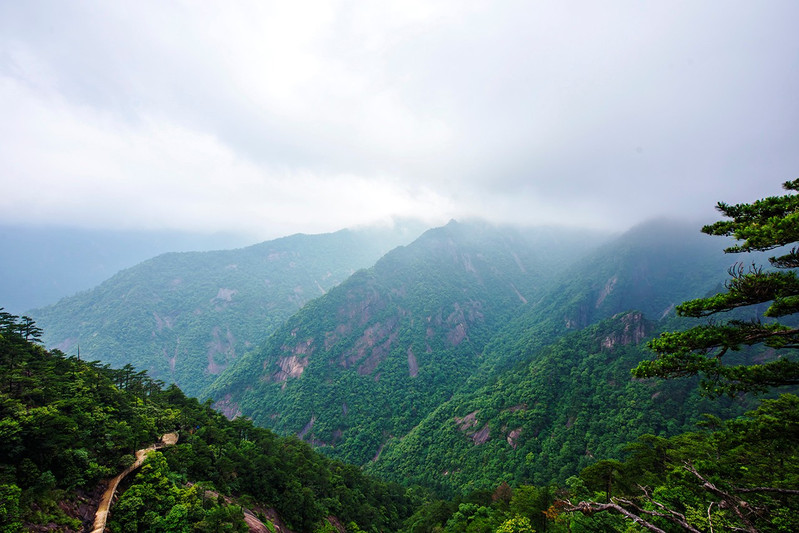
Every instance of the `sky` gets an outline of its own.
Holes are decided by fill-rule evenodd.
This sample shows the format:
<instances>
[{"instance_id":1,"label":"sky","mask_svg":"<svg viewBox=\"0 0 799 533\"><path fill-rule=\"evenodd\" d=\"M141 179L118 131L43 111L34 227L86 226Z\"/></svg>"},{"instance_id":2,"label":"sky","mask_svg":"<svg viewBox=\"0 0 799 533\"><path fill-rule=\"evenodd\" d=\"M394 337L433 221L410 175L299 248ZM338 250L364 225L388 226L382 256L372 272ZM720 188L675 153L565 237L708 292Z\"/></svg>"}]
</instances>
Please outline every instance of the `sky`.
<instances>
[{"instance_id":1,"label":"sky","mask_svg":"<svg viewBox=\"0 0 799 533\"><path fill-rule=\"evenodd\" d=\"M739 203L781 193L780 184L799 175L799 1L583 1L260 1L197 2L160 0L128 2L0 1L0 224L59 225L110 230L167 230L241 233L263 240L297 232L316 233L403 217L421 218L433 225L453 218L480 217L501 223L563 225L622 230L642 220L663 215L707 221L716 220L715 202Z\"/></svg>"}]
</instances>

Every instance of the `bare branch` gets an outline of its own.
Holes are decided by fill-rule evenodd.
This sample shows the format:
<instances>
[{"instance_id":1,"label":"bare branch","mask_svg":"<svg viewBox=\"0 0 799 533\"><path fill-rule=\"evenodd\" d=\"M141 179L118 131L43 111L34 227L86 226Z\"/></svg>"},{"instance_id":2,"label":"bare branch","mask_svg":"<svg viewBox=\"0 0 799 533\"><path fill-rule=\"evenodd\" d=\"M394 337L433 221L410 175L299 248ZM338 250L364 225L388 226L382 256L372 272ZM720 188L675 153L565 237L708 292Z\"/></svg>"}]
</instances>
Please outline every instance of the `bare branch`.
<instances>
[{"instance_id":1,"label":"bare branch","mask_svg":"<svg viewBox=\"0 0 799 533\"><path fill-rule=\"evenodd\" d=\"M782 494L786 494L799 495L799 490L791 489L786 489L774 487L755 487L753 488L734 488L733 491L741 493L770 492Z\"/></svg>"},{"instance_id":2,"label":"bare branch","mask_svg":"<svg viewBox=\"0 0 799 533\"><path fill-rule=\"evenodd\" d=\"M751 505L747 502L720 489L701 475L693 466L690 462L685 462L683 468L694 475L703 483L703 488L720 497L723 501L719 503L719 507L726 507L731 509L740 519L747 528L743 530L751 533L758 533L757 530L748 518L743 513L741 509L752 510Z\"/></svg>"},{"instance_id":3,"label":"bare branch","mask_svg":"<svg viewBox=\"0 0 799 533\"><path fill-rule=\"evenodd\" d=\"M714 533L711 516L711 509L715 502L711 502L707 510L708 523L710 528L710 533Z\"/></svg>"},{"instance_id":4,"label":"bare branch","mask_svg":"<svg viewBox=\"0 0 799 533\"><path fill-rule=\"evenodd\" d=\"M653 499L649 494L647 489L639 485L639 487L644 493L647 500L664 512L644 509L631 501L624 499L616 499L621 503L633 507L637 512L662 518L679 526L691 533L703 533L691 525L683 514L668 508L661 503Z\"/></svg>"},{"instance_id":5,"label":"bare branch","mask_svg":"<svg viewBox=\"0 0 799 533\"><path fill-rule=\"evenodd\" d=\"M659 533L666 533L665 531L650 523L639 516L631 512L615 502L602 504L594 502L589 502L583 501L575 505L568 500L565 502L569 505L563 510L567 512L580 512L586 515L590 515L595 512L599 512L611 510L619 513L652 532Z\"/></svg>"}]
</instances>

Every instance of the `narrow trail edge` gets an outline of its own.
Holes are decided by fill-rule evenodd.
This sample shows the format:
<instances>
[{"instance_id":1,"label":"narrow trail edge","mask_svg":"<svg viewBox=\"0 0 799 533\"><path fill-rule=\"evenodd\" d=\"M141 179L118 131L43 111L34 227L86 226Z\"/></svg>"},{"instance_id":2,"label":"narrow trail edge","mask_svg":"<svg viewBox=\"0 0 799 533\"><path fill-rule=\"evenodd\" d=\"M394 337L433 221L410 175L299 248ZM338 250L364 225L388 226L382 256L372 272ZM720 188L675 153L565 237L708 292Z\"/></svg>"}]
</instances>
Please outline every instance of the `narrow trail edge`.
<instances>
[{"instance_id":1,"label":"narrow trail edge","mask_svg":"<svg viewBox=\"0 0 799 533\"><path fill-rule=\"evenodd\" d=\"M104 533L108 514L110 510L112 500L119 484L125 477L142 465L147 456L148 452L168 446L176 444L178 440L178 433L168 433L161 436L161 441L143 449L136 451L134 463L115 477L109 481L108 486L101 499L96 513L93 528L90 533Z\"/></svg>"}]
</instances>

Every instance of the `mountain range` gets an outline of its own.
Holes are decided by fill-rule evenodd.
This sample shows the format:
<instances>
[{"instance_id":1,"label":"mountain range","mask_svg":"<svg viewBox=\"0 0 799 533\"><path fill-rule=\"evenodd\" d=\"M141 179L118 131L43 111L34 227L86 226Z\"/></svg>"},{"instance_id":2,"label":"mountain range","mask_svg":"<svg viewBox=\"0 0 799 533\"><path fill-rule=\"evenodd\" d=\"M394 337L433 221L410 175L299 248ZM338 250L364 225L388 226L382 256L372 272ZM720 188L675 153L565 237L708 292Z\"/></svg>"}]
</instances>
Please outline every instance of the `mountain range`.
<instances>
[{"instance_id":1,"label":"mountain range","mask_svg":"<svg viewBox=\"0 0 799 533\"><path fill-rule=\"evenodd\" d=\"M201 252L166 253L120 271L94 288L62 299L53 305L29 311L46 333L43 339L47 345L89 360L100 360L118 367L129 364L146 371L155 379L177 384L187 393L197 395L231 362L247 350L259 344L278 326L311 299L320 295L361 268L368 267L389 250L400 244L411 241L420 231L416 222L408 221L393 226L365 228L320 235L294 235L238 249Z\"/></svg>"},{"instance_id":2,"label":"mountain range","mask_svg":"<svg viewBox=\"0 0 799 533\"><path fill-rule=\"evenodd\" d=\"M297 235L237 250L163 255L121 272L94 289L29 313L44 330L46 344L107 362L117 367L128 364L212 401L228 417L245 416L282 434L295 434L330 455L392 480L424 485L446 493L464 493L506 480L513 483L562 481L599 457L619 456L623 444L643 433L673 434L693 427L702 411L728 415L745 409L745 401L708 402L697 395L693 381L675 384L632 380L629 370L649 355L644 342L665 327L680 327L672 309L684 299L717 291L732 260L721 252L724 243L705 237L692 225L657 219L616 236L558 228L496 227L480 221L451 222L395 247L400 238L348 231L316 236Z\"/></svg>"}]
</instances>

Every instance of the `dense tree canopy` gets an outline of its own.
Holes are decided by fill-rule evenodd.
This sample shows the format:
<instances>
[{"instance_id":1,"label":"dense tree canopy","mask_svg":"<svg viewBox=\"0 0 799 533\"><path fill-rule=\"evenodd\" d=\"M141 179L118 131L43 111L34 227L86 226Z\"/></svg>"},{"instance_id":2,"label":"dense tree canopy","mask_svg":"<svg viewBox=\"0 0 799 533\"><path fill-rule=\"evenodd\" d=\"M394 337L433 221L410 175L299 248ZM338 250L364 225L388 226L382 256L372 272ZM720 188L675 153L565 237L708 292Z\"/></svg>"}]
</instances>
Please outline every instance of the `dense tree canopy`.
<instances>
[{"instance_id":1,"label":"dense tree canopy","mask_svg":"<svg viewBox=\"0 0 799 533\"><path fill-rule=\"evenodd\" d=\"M700 318L709 317L708 321L684 331L665 333L650 342L650 347L658 353L656 360L643 362L633 371L636 377L677 377L700 374L703 378L703 387L711 394L734 394L738 392L763 392L773 387L799 384L799 364L793 351L785 350L774 356L772 350L799 347L799 329L793 315L799 312L799 279L793 269L799 267L799 252L795 246L799 239L799 195L788 194L781 196L764 198L749 204L730 205L720 202L716 209L732 220L723 220L701 228L708 235L731 237L742 242L725 249L726 253L779 250L779 254L769 259L770 267L738 263L730 269L731 278L726 282L726 291L707 298L692 299L676 307L679 316ZM784 188L795 193L799 188L799 179L782 184ZM753 309L757 316L748 319L740 308ZM743 353L744 357L730 357L730 351ZM726 313L723 320L713 320L718 313ZM765 350L745 349L759 346Z\"/></svg>"},{"instance_id":2,"label":"dense tree canopy","mask_svg":"<svg viewBox=\"0 0 799 533\"><path fill-rule=\"evenodd\" d=\"M708 424L715 431L689 433L666 439L647 434L630 447L631 457L608 468L607 460L583 471L581 480L588 499L575 504L567 500L565 509L590 517L601 511L610 511L645 530L657 532L680 530L698 533L708 531L797 531L796 519L799 502L797 428L799 424L799 397L786 394L775 400L767 400L746 417L725 421L711 417ZM665 333L648 343L657 353L656 360L643 362L632 372L638 377L661 377L702 376L704 390L714 395L767 391L774 387L799 384L799 363L792 348L799 347L799 330L791 316L799 311L799 282L793 269L799 267L797 248L782 248L799 242L799 195L789 194L738 205L718 204L718 209L730 219L701 228L705 234L733 237L741 242L724 250L731 253L784 249L770 260L771 267L734 265L724 293L688 301L677 307L679 316L712 319L719 313L727 313L721 321L710 320L683 331ZM787 191L799 191L799 179L783 184ZM741 308L756 311L757 317L746 319ZM579 491L572 491L571 497L582 497Z\"/></svg>"},{"instance_id":3,"label":"dense tree canopy","mask_svg":"<svg viewBox=\"0 0 799 533\"><path fill-rule=\"evenodd\" d=\"M179 443L152 453L111 510L110 527L115 531L246 531L240 499L255 509L277 516L294 531L310 531L325 525L328 515L358 527L396 530L413 508L404 488L367 477L356 467L328 459L295 437L282 438L242 417L232 421L173 386L166 387L130 365L117 369L47 350L35 342L40 332L32 320L0 310L0 532L34 531L44 524L57 524L61 531L81 531L93 522L82 523L74 510L81 505L92 507L90 496L96 487L131 464L135 450L146 447L168 432L180 432Z\"/></svg>"}]
</instances>

